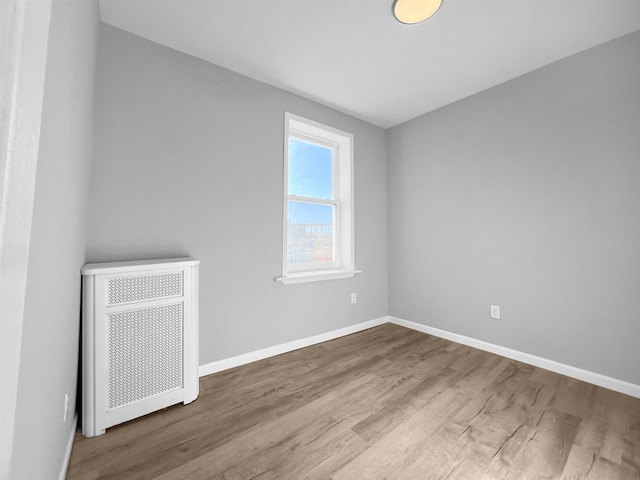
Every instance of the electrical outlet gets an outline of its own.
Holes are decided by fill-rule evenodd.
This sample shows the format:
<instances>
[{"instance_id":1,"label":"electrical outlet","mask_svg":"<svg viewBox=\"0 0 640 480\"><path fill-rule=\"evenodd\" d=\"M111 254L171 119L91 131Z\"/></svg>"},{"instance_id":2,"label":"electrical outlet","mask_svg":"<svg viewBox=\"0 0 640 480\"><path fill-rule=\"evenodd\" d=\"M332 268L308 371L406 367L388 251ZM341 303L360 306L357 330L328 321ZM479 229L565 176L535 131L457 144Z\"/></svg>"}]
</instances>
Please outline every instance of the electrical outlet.
<instances>
[{"instance_id":1,"label":"electrical outlet","mask_svg":"<svg viewBox=\"0 0 640 480\"><path fill-rule=\"evenodd\" d=\"M490 315L492 319L499 319L501 318L500 307L501 306L491 305L490 308Z\"/></svg>"},{"instance_id":2,"label":"electrical outlet","mask_svg":"<svg viewBox=\"0 0 640 480\"><path fill-rule=\"evenodd\" d=\"M67 421L69 406L69 399L70 401L69 395L70 391L69 387L68 387L65 393L64 402L64 406L63 421L65 422Z\"/></svg>"},{"instance_id":3,"label":"electrical outlet","mask_svg":"<svg viewBox=\"0 0 640 480\"><path fill-rule=\"evenodd\" d=\"M357 302L357 297L356 293L352 293L351 296L351 304L356 304Z\"/></svg>"}]
</instances>

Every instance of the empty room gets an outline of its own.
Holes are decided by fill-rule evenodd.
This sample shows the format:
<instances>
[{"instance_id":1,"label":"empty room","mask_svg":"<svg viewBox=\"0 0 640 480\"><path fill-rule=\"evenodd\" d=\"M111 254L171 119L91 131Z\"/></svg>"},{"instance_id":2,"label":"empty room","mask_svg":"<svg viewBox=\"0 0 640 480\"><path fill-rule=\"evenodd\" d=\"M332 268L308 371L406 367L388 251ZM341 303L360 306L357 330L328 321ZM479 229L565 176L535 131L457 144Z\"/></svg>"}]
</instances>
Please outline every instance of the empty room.
<instances>
[{"instance_id":1,"label":"empty room","mask_svg":"<svg viewBox=\"0 0 640 480\"><path fill-rule=\"evenodd\" d=\"M194 479L449 479L640 479L640 1L627 0L1 0L0 15L2 73L0 260L1 374L0 476L1 480Z\"/></svg>"}]
</instances>

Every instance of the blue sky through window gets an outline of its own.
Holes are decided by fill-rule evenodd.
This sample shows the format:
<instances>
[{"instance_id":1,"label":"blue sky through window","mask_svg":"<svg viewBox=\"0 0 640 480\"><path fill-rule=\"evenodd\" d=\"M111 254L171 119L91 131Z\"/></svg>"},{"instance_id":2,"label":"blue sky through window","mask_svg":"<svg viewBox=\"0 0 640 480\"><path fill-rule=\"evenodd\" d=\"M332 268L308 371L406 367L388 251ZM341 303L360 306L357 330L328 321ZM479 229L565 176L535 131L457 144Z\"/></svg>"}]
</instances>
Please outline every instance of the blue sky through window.
<instances>
[{"instance_id":1,"label":"blue sky through window","mask_svg":"<svg viewBox=\"0 0 640 480\"><path fill-rule=\"evenodd\" d=\"M294 138L289 138L289 162L288 189L289 195L295 195L321 199L331 199L333 195L333 151L329 148ZM298 224L333 224L333 207L301 202L290 201L288 209L289 223Z\"/></svg>"},{"instance_id":2,"label":"blue sky through window","mask_svg":"<svg viewBox=\"0 0 640 480\"><path fill-rule=\"evenodd\" d=\"M332 191L333 163L332 159L333 151L329 148L290 137L289 142L289 195L296 195L324 199L331 199L333 195Z\"/></svg>"}]
</instances>

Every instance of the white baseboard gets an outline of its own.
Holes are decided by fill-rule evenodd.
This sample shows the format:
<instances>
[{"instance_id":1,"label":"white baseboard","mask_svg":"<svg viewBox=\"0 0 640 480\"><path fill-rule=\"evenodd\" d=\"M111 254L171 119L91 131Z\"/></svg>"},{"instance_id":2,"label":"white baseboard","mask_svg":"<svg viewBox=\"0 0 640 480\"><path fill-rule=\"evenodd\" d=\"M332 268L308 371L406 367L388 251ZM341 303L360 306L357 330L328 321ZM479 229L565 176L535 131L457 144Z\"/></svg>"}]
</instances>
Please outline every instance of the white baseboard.
<instances>
[{"instance_id":1,"label":"white baseboard","mask_svg":"<svg viewBox=\"0 0 640 480\"><path fill-rule=\"evenodd\" d=\"M628 395L640 398L640 386L624 381L550 360L479 340L414 322L389 316L387 321L398 325L476 348L564 375Z\"/></svg>"},{"instance_id":2,"label":"white baseboard","mask_svg":"<svg viewBox=\"0 0 640 480\"><path fill-rule=\"evenodd\" d=\"M76 413L72 421L69 439L68 440L62 467L61 468L58 478L58 480L65 480L68 468L75 436L77 428L78 417Z\"/></svg>"},{"instance_id":3,"label":"white baseboard","mask_svg":"<svg viewBox=\"0 0 640 480\"><path fill-rule=\"evenodd\" d=\"M341 337L387 323L389 318L385 316L380 318L344 328L305 338L247 353L221 360L205 364L199 366L199 376L204 376L270 357Z\"/></svg>"},{"instance_id":4,"label":"white baseboard","mask_svg":"<svg viewBox=\"0 0 640 480\"><path fill-rule=\"evenodd\" d=\"M270 357L341 337L387 323L391 323L476 348L561 374L628 395L640 398L640 385L638 385L547 359L486 342L462 335L391 316L385 316L377 319L310 337L263 349L206 364L199 366L199 375L204 376Z\"/></svg>"}]
</instances>

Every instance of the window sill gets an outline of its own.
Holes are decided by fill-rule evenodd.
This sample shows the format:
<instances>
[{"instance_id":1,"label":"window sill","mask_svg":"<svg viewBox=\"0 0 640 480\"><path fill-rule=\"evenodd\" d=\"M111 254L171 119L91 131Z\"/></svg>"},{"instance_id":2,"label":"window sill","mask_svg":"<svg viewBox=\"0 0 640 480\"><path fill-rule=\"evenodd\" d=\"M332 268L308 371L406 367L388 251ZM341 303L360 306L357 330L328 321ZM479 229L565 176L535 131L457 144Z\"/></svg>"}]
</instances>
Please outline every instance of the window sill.
<instances>
[{"instance_id":1,"label":"window sill","mask_svg":"<svg viewBox=\"0 0 640 480\"><path fill-rule=\"evenodd\" d=\"M287 276L280 276L274 277L274 281L280 282L284 284L291 284L312 282L330 280L350 278L356 274L361 272L361 270L328 270L324 271L302 272L289 273Z\"/></svg>"}]
</instances>

